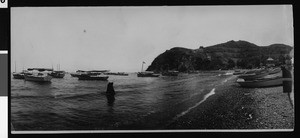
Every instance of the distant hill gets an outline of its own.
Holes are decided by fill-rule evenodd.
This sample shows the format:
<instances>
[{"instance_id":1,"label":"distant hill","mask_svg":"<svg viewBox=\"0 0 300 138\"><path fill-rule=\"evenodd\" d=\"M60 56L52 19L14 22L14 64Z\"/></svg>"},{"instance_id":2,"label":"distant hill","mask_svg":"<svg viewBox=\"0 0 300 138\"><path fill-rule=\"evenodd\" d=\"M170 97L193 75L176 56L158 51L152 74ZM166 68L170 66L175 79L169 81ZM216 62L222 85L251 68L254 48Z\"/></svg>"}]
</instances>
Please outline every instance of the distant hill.
<instances>
[{"instance_id":1,"label":"distant hill","mask_svg":"<svg viewBox=\"0 0 300 138\"><path fill-rule=\"evenodd\" d=\"M151 71L160 72L167 70L177 70L183 72L198 70L212 70L221 69L244 68L255 68L266 64L266 60L270 57L274 59L275 64L280 65L284 60L292 49L292 47L287 45L281 44L274 44L267 46L258 46L252 43L245 41L234 41L233 40L223 43L205 47L201 46L197 49L189 49L181 47L176 47L172 48L157 56L151 64L147 69L147 71Z\"/></svg>"}]
</instances>

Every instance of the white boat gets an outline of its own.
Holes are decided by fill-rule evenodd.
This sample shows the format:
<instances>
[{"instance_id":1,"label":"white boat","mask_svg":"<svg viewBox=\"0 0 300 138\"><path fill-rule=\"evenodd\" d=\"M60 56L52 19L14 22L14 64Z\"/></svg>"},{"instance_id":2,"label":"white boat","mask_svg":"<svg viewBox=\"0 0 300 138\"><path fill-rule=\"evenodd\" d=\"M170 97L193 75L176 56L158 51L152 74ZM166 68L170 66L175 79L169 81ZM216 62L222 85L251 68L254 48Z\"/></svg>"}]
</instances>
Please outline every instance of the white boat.
<instances>
[{"instance_id":1,"label":"white boat","mask_svg":"<svg viewBox=\"0 0 300 138\"><path fill-rule=\"evenodd\" d=\"M25 74L24 77L25 81L29 81L44 82L50 82L52 78L52 76L49 76L47 71L53 71L52 69L40 68L30 68L27 70L32 72L30 72Z\"/></svg>"},{"instance_id":2,"label":"white boat","mask_svg":"<svg viewBox=\"0 0 300 138\"><path fill-rule=\"evenodd\" d=\"M45 73L36 73L38 74L33 74L29 75L25 74L24 77L26 81L30 81L45 82L50 82L52 78L52 77Z\"/></svg>"}]
</instances>

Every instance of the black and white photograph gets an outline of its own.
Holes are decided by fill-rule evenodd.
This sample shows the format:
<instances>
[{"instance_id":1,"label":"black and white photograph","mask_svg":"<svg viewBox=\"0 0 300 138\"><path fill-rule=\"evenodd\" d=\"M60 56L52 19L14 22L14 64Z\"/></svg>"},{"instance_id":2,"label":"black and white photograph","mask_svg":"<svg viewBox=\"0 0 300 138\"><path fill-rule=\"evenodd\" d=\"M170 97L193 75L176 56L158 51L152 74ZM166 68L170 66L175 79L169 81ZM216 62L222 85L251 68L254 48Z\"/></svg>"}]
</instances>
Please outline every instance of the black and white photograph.
<instances>
[{"instance_id":1,"label":"black and white photograph","mask_svg":"<svg viewBox=\"0 0 300 138\"><path fill-rule=\"evenodd\" d=\"M10 7L10 14L10 120L11 134L50 132L54 133L91 132L103 133L110 132L178 132L259 131L293 131L295 123L294 104L294 38L293 5L235 5L163 6L76 6Z\"/></svg>"}]
</instances>

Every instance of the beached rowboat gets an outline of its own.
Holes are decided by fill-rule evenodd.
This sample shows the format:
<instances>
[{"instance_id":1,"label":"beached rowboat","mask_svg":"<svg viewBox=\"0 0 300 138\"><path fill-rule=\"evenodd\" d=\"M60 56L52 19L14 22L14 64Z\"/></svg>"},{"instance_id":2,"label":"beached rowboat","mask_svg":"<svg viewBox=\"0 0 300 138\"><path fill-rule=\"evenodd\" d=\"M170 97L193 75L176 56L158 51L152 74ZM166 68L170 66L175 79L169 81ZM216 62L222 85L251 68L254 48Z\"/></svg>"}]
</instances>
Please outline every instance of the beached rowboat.
<instances>
[{"instance_id":1,"label":"beached rowboat","mask_svg":"<svg viewBox=\"0 0 300 138\"><path fill-rule=\"evenodd\" d=\"M251 73L247 72L249 73L246 72L246 73L239 76L237 77L245 80L254 80L255 79L262 78L268 75L270 73L266 70L261 70L257 71L253 71L255 72L251 71Z\"/></svg>"},{"instance_id":2,"label":"beached rowboat","mask_svg":"<svg viewBox=\"0 0 300 138\"><path fill-rule=\"evenodd\" d=\"M262 79L250 80L246 81L242 79L238 79L237 82L242 87L255 88L266 87L281 86L282 84L282 77L276 77L272 78L266 78Z\"/></svg>"}]
</instances>

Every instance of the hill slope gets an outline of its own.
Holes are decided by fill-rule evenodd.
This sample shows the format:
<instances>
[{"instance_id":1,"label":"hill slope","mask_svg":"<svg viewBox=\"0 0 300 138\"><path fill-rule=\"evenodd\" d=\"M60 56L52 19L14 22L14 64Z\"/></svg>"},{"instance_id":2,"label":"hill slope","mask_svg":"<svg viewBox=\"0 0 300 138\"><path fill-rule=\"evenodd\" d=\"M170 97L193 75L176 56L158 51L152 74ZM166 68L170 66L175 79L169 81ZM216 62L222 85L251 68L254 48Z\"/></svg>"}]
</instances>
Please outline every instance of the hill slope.
<instances>
[{"instance_id":1,"label":"hill slope","mask_svg":"<svg viewBox=\"0 0 300 138\"><path fill-rule=\"evenodd\" d=\"M252 43L245 41L232 41L234 40L224 43L218 44L211 46L205 47L201 47L198 49L190 49L179 47L175 47L169 50L167 50L163 53L157 56L151 64L147 69L147 71L152 71L161 72L167 70L177 70L183 72L197 70L205 70L226 69L230 69L234 67L247 68L253 68L258 67L262 64L266 64L266 59L270 57L273 58L278 65L284 61L285 56L287 56L292 49L292 47L287 45L281 44L274 44L267 46L258 46Z\"/></svg>"}]
</instances>

